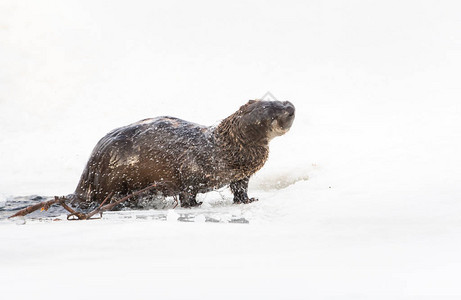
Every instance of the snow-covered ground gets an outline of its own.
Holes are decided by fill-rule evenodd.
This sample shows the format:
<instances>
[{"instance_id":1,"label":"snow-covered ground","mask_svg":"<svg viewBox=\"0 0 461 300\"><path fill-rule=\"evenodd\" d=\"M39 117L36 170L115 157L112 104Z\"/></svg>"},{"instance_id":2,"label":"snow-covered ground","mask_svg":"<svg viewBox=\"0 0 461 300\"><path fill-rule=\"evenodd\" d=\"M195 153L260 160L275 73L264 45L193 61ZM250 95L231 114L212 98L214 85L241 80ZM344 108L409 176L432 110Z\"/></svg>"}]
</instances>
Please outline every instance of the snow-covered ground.
<instances>
[{"instance_id":1,"label":"snow-covered ground","mask_svg":"<svg viewBox=\"0 0 461 300\"><path fill-rule=\"evenodd\" d=\"M0 209L19 196L37 195L50 196L72 193L95 142L111 129L148 117L168 114L202 124L215 124L249 100L271 91L278 99L292 101L298 110L291 132L272 141L269 162L250 182L250 195L261 200L248 205L232 205L231 194L226 190L199 196L205 203L196 209L107 212L101 220L75 222L32 219L0 220L0 299L110 298L119 299L460 299L461 295L461 84L461 4L457 1L234 1L225 3L217 1L24 1L0 0Z\"/></svg>"}]
</instances>

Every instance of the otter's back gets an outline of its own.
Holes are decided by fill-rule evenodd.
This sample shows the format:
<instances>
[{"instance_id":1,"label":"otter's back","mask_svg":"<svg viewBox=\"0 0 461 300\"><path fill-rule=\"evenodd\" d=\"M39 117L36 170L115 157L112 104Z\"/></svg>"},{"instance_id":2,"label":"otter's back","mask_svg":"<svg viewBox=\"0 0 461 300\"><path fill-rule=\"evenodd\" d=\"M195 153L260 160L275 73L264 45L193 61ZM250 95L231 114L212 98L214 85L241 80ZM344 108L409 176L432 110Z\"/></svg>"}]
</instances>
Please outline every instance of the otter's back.
<instances>
[{"instance_id":1,"label":"otter's back","mask_svg":"<svg viewBox=\"0 0 461 300\"><path fill-rule=\"evenodd\" d=\"M191 154L197 152L199 148L207 148L210 143L211 136L209 127L204 126L176 118L170 117L156 117L158 118L147 119L113 130L103 137L97 144L92 153L75 192L78 197L90 201L100 201L111 191L118 191L122 193L127 193L147 186L155 182L168 181L179 187L180 183L180 175L181 161Z\"/></svg>"}]
</instances>

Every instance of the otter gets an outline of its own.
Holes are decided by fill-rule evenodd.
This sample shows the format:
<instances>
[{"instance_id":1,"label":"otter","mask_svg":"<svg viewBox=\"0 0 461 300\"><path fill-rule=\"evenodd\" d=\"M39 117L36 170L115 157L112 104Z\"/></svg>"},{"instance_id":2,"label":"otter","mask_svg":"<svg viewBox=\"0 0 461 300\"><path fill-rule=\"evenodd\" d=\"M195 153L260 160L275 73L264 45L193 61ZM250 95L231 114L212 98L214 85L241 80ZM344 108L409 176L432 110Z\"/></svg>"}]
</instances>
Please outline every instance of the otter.
<instances>
[{"instance_id":1,"label":"otter","mask_svg":"<svg viewBox=\"0 0 461 300\"><path fill-rule=\"evenodd\" d=\"M295 107L291 102L250 100L231 115L223 120L216 126L205 126L168 116L146 119L111 131L98 142L91 155L73 195L72 203L101 203L111 192L120 197L153 184L159 184L155 192L168 196L179 196L181 207L192 207L200 205L196 200L196 195L230 185L234 203L248 203L258 200L247 196L249 177L263 167L268 157L270 140L287 132L292 125L295 115Z\"/></svg>"}]
</instances>

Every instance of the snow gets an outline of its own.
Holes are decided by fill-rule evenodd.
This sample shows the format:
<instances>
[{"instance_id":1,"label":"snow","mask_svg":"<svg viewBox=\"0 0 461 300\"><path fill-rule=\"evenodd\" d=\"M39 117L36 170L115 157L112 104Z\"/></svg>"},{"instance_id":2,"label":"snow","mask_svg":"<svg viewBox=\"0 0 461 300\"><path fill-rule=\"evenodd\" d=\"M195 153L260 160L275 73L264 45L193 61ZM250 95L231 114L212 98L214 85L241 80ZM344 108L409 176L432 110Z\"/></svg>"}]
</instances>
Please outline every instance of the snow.
<instances>
[{"instance_id":1,"label":"snow","mask_svg":"<svg viewBox=\"0 0 461 300\"><path fill-rule=\"evenodd\" d=\"M271 299L456 299L460 297L461 203L461 112L460 95L461 63L460 4L456 1L423 1L349 2L337 1L265 2L147 1L0 1L0 208L17 196L38 195L51 196L72 193L95 143L110 130L147 118L170 115L205 125L216 124L248 100L270 92L280 100L290 100L297 108L293 127L286 135L273 139L268 164L250 180L250 196L260 200L247 205L233 205L230 191L224 190L200 195L201 208L106 212L102 219L78 222L52 218L0 219L0 294L2 298L32 299L99 297L103 298L218 299L252 298Z\"/></svg>"}]
</instances>

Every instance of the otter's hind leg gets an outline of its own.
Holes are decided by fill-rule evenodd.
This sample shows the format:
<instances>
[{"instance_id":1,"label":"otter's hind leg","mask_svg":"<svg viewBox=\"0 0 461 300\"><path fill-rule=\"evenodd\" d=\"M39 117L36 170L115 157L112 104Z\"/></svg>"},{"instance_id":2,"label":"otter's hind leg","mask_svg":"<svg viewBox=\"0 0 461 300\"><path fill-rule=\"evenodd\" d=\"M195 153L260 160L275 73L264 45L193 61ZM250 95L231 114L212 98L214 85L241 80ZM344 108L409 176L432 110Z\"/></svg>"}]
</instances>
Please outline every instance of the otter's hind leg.
<instances>
[{"instance_id":1,"label":"otter's hind leg","mask_svg":"<svg viewBox=\"0 0 461 300\"><path fill-rule=\"evenodd\" d=\"M233 182L230 184L230 188L232 192L234 195L234 200L233 198L234 203L238 204L243 203L250 203L259 200L256 198L249 198L247 193L248 189L249 177L248 177L241 180Z\"/></svg>"},{"instance_id":2,"label":"otter's hind leg","mask_svg":"<svg viewBox=\"0 0 461 300\"><path fill-rule=\"evenodd\" d=\"M202 204L202 202L197 202L196 199L196 193L182 192L181 192L179 196L180 204L181 202L181 207L194 207L198 206Z\"/></svg>"}]
</instances>

